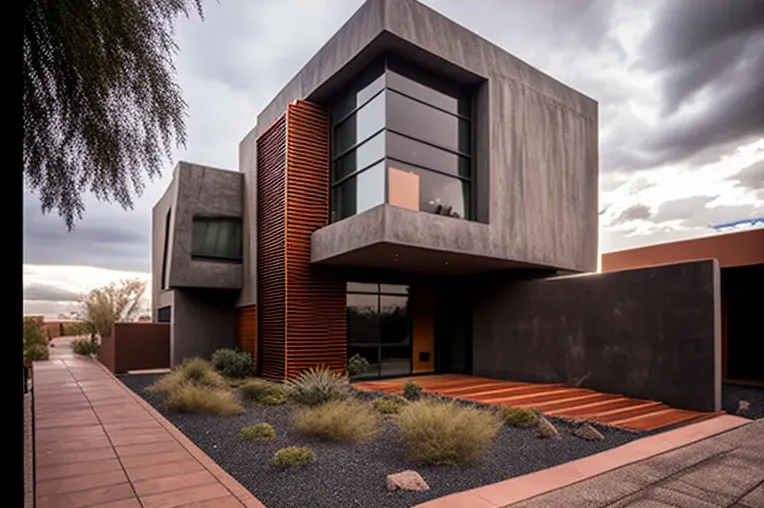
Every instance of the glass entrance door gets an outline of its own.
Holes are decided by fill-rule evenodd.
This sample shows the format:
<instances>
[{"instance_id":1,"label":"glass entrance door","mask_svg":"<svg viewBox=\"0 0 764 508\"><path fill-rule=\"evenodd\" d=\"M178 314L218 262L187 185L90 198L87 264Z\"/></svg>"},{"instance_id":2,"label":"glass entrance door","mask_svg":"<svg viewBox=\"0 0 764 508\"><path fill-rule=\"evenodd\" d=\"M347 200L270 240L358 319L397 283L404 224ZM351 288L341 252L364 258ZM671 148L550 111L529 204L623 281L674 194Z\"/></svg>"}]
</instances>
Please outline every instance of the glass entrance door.
<instances>
[{"instance_id":1,"label":"glass entrance door","mask_svg":"<svg viewBox=\"0 0 764 508\"><path fill-rule=\"evenodd\" d=\"M347 319L348 359L358 354L369 362L367 371L353 375L353 379L404 376L411 374L411 328L408 305L409 295L409 287L404 285L376 284L348 282L347 287Z\"/></svg>"}]
</instances>

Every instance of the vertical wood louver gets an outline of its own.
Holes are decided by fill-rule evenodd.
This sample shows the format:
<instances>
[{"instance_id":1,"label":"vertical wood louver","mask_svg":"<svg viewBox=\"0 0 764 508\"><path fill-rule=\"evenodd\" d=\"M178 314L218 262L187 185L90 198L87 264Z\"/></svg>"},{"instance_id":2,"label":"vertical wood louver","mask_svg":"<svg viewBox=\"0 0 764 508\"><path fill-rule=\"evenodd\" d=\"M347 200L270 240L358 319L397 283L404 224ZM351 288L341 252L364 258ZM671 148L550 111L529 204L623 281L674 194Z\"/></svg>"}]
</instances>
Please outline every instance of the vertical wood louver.
<instances>
[{"instance_id":1,"label":"vertical wood louver","mask_svg":"<svg viewBox=\"0 0 764 508\"><path fill-rule=\"evenodd\" d=\"M286 113L257 139L258 301L260 317L258 342L260 351L259 370L263 377L278 379L297 376L302 370L318 364L326 364L336 370L344 370L346 362L346 338L345 283L341 280L316 270L310 265L311 233L328 224L329 208L329 117L323 109L305 101L296 101L288 105Z\"/></svg>"},{"instance_id":2,"label":"vertical wood louver","mask_svg":"<svg viewBox=\"0 0 764 508\"><path fill-rule=\"evenodd\" d=\"M257 369L257 306L253 305L239 308L237 318L236 345L240 350L250 352L253 357L253 368Z\"/></svg>"},{"instance_id":3,"label":"vertical wood louver","mask_svg":"<svg viewBox=\"0 0 764 508\"><path fill-rule=\"evenodd\" d=\"M286 194L286 114L278 119L257 140L257 278L259 317L259 372L264 378L283 379L286 370L285 351L285 292Z\"/></svg>"},{"instance_id":4,"label":"vertical wood louver","mask_svg":"<svg viewBox=\"0 0 764 508\"><path fill-rule=\"evenodd\" d=\"M287 107L287 150L286 221L287 227L286 270L286 297L287 377L298 375L302 370L322 363L338 370L344 370L346 363L346 301L345 282L317 271L310 265L311 233L328 224L329 211L330 161L329 133L330 127L328 114L320 107L304 101L296 101Z\"/></svg>"}]
</instances>

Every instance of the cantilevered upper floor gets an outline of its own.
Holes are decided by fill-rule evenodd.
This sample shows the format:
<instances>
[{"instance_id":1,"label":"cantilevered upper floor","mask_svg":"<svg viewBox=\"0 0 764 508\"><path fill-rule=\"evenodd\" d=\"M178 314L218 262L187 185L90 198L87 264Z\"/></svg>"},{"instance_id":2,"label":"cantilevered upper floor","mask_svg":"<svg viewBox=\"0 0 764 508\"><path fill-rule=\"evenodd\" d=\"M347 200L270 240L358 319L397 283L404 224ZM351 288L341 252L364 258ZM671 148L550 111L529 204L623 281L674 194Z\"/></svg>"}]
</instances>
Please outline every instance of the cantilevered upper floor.
<instances>
[{"instance_id":1,"label":"cantilevered upper floor","mask_svg":"<svg viewBox=\"0 0 764 508\"><path fill-rule=\"evenodd\" d=\"M442 272L471 272L520 267L584 272L597 270L598 172L597 103L415 0L368 0L288 83L258 117L257 125L240 146L247 202L256 199L256 140L283 115L289 103L300 98L324 108L329 117L330 158L321 167L330 172L328 224L311 234L311 263ZM256 227L254 207L245 211L245 223ZM257 263L254 237L248 247L253 267Z\"/></svg>"}]
</instances>

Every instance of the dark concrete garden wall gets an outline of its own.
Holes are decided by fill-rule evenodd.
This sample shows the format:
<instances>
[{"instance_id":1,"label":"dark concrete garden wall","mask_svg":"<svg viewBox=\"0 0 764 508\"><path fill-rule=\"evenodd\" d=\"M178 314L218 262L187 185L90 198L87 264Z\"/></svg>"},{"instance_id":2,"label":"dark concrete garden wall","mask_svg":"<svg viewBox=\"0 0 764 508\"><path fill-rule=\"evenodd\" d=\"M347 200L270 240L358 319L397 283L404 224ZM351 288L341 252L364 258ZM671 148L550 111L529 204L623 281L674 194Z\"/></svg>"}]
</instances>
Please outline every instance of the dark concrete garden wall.
<instances>
[{"instance_id":1,"label":"dark concrete garden wall","mask_svg":"<svg viewBox=\"0 0 764 508\"><path fill-rule=\"evenodd\" d=\"M623 395L660 401L675 407L704 411L719 410L721 405L721 380L719 267L715 260L709 260L602 274L581 275L522 281L510 275L483 280L475 291L473 373L477 375L518 381L572 384L585 377L582 386Z\"/></svg>"},{"instance_id":2,"label":"dark concrete garden wall","mask_svg":"<svg viewBox=\"0 0 764 508\"><path fill-rule=\"evenodd\" d=\"M170 359L172 368L181 363L184 359L198 356L209 360L214 351L221 348L234 348L236 339L236 324L238 311L235 307L236 299L238 295L237 291L190 289L186 290L175 290L173 299Z\"/></svg>"},{"instance_id":3,"label":"dark concrete garden wall","mask_svg":"<svg viewBox=\"0 0 764 508\"><path fill-rule=\"evenodd\" d=\"M114 324L112 334L109 340L113 341L113 372L117 374L125 373L129 371L170 368L170 323L142 322L122 322Z\"/></svg>"}]
</instances>

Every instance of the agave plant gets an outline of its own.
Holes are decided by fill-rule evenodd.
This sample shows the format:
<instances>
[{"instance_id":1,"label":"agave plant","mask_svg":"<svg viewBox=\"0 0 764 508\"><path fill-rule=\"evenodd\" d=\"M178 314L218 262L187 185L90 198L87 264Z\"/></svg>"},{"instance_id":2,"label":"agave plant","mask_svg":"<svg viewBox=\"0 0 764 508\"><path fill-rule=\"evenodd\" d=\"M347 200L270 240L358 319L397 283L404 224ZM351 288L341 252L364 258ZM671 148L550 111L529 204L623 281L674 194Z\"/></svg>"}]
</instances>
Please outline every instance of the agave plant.
<instances>
[{"instance_id":1,"label":"agave plant","mask_svg":"<svg viewBox=\"0 0 764 508\"><path fill-rule=\"evenodd\" d=\"M299 404L316 405L335 400L344 400L350 395L351 391L349 380L346 376L336 373L325 365L319 365L302 372L297 378L284 381L287 395L290 400Z\"/></svg>"}]
</instances>

